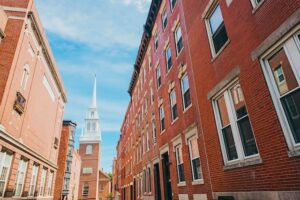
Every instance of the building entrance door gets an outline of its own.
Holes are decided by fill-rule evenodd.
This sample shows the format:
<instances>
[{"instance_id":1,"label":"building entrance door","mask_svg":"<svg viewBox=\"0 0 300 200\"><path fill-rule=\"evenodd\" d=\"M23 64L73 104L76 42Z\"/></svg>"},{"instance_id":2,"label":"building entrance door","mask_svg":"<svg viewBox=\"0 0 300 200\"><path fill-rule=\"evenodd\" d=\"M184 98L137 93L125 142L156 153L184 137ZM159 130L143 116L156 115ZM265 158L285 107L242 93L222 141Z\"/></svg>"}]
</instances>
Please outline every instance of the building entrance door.
<instances>
[{"instance_id":1,"label":"building entrance door","mask_svg":"<svg viewBox=\"0 0 300 200\"><path fill-rule=\"evenodd\" d=\"M160 179L159 164L157 163L155 164L154 165L154 179L155 195L155 200L161 200L161 192L160 183Z\"/></svg>"},{"instance_id":2,"label":"building entrance door","mask_svg":"<svg viewBox=\"0 0 300 200\"><path fill-rule=\"evenodd\" d=\"M167 152L162 155L162 163L163 171L164 187L164 195L166 200L171 200L172 198L172 194L171 181L170 176L169 161L169 157L168 152Z\"/></svg>"}]
</instances>

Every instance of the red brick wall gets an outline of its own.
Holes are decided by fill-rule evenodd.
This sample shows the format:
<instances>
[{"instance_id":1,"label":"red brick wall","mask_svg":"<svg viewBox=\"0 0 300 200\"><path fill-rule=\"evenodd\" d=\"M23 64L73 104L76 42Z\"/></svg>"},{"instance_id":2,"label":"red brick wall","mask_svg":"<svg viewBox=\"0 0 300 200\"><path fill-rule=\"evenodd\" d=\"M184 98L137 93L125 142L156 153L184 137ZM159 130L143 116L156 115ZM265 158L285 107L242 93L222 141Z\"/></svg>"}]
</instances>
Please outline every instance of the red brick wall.
<instances>
[{"instance_id":1,"label":"red brick wall","mask_svg":"<svg viewBox=\"0 0 300 200\"><path fill-rule=\"evenodd\" d=\"M63 125L62 132L60 140L59 150L58 159L58 165L57 174L55 182L54 195L54 200L60 200L63 188L64 180L66 165L67 164L66 162L68 150L68 147L69 139L71 131L71 127L67 125Z\"/></svg>"},{"instance_id":2,"label":"red brick wall","mask_svg":"<svg viewBox=\"0 0 300 200\"><path fill-rule=\"evenodd\" d=\"M92 144L80 144L79 150L79 154L81 157L82 162L81 165L81 171L79 189L78 199L95 199L98 195L98 174L99 169L100 157L99 152L100 154L100 144L96 143ZM83 189L83 185L85 182L89 183L89 194L87 198L82 196ZM88 145L92 145L93 147L93 151L91 155L86 155L86 146ZM83 174L82 172L83 168L92 168L92 174Z\"/></svg>"},{"instance_id":3,"label":"red brick wall","mask_svg":"<svg viewBox=\"0 0 300 200\"><path fill-rule=\"evenodd\" d=\"M259 61L251 59L251 52L290 16L300 7L300 1L296 0L283 1L279 0L266 0L257 11L253 14L250 1L242 1L234 0L228 8L225 1L219 1L228 35L230 40L229 44L216 59L212 60L205 24L201 16L209 1L207 0L200 1L196 0L183 1L183 5L188 34L192 63L193 68L201 118L211 176L212 186L213 192L246 191L300 190L299 165L299 157L289 158L287 153L288 149L273 105ZM244 94L246 103L261 159L262 159L262 164L230 170L224 170L224 166L211 101L207 99L208 92L226 76L226 75L238 65L241 71L238 77Z\"/></svg>"}]
</instances>

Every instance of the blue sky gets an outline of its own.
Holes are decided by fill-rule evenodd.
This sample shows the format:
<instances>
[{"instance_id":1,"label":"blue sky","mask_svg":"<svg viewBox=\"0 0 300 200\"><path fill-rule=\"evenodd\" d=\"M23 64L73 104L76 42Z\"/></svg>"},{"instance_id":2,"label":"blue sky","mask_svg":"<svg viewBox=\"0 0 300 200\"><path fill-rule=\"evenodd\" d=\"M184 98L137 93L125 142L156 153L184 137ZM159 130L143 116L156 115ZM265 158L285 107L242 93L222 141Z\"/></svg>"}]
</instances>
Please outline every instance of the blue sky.
<instances>
[{"instance_id":1,"label":"blue sky","mask_svg":"<svg viewBox=\"0 0 300 200\"><path fill-rule=\"evenodd\" d=\"M68 94L68 101L65 112L65 119L71 120L77 123L77 148L78 146L78 140L84 120L85 115L92 99L93 75L97 73L97 98L100 116L102 133L102 144L101 167L107 172L111 171L112 164L112 160L116 153L115 147L119 137L121 124L128 104L129 98L127 91L132 71L143 29L150 3L150 0L43 0L36 0L38 11L45 29Z\"/></svg>"}]
</instances>

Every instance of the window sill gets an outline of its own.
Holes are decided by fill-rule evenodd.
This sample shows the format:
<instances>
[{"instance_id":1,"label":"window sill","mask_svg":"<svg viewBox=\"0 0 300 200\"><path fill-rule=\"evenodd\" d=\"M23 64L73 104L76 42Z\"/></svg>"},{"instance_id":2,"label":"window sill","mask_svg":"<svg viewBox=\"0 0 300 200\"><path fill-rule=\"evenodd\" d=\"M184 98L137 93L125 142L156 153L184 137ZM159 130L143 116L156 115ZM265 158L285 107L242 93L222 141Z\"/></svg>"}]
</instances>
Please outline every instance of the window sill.
<instances>
[{"instance_id":1,"label":"window sill","mask_svg":"<svg viewBox=\"0 0 300 200\"><path fill-rule=\"evenodd\" d=\"M259 9L265 1L266 0L262 0L259 4L254 7L256 8L253 8L252 13L253 14L255 14Z\"/></svg>"},{"instance_id":2,"label":"window sill","mask_svg":"<svg viewBox=\"0 0 300 200\"><path fill-rule=\"evenodd\" d=\"M160 132L160 134L161 136L164 132L165 134L165 128L164 130Z\"/></svg>"},{"instance_id":3,"label":"window sill","mask_svg":"<svg viewBox=\"0 0 300 200\"><path fill-rule=\"evenodd\" d=\"M230 43L230 39L227 40L227 41L219 51L219 52L215 54L215 52L212 59L211 58L211 62L214 62L218 57L224 50L229 44Z\"/></svg>"},{"instance_id":4,"label":"window sill","mask_svg":"<svg viewBox=\"0 0 300 200\"><path fill-rule=\"evenodd\" d=\"M177 50L177 46L176 49L176 61L178 58L181 54L183 51L184 47L184 45L181 50L178 52Z\"/></svg>"},{"instance_id":5,"label":"window sill","mask_svg":"<svg viewBox=\"0 0 300 200\"><path fill-rule=\"evenodd\" d=\"M174 119L171 123L172 126L179 118L180 117L176 117L176 119Z\"/></svg>"},{"instance_id":6,"label":"window sill","mask_svg":"<svg viewBox=\"0 0 300 200\"><path fill-rule=\"evenodd\" d=\"M229 170L239 168L255 165L262 164L262 161L260 157L258 156L251 158L241 161L238 161L231 164L228 164L224 166L224 170Z\"/></svg>"},{"instance_id":7,"label":"window sill","mask_svg":"<svg viewBox=\"0 0 300 200\"><path fill-rule=\"evenodd\" d=\"M185 182L181 182L176 185L179 187L181 187L186 186L186 182L184 181Z\"/></svg>"},{"instance_id":8,"label":"window sill","mask_svg":"<svg viewBox=\"0 0 300 200\"><path fill-rule=\"evenodd\" d=\"M204 180L202 179L198 180L192 181L192 185L199 185L204 184Z\"/></svg>"},{"instance_id":9,"label":"window sill","mask_svg":"<svg viewBox=\"0 0 300 200\"><path fill-rule=\"evenodd\" d=\"M192 106L192 102L188 107L183 110L183 113L186 113Z\"/></svg>"},{"instance_id":10,"label":"window sill","mask_svg":"<svg viewBox=\"0 0 300 200\"><path fill-rule=\"evenodd\" d=\"M289 158L300 156L300 148L296 148L298 149L295 149L288 151L288 154Z\"/></svg>"}]
</instances>

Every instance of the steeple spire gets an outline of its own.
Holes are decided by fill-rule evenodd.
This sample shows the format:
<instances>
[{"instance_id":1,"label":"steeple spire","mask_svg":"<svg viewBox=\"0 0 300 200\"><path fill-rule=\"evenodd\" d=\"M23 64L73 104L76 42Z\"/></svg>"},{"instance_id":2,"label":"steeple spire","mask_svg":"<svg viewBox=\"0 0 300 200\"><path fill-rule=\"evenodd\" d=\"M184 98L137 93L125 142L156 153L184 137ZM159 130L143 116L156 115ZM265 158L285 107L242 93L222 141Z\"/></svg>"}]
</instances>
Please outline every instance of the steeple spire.
<instances>
[{"instance_id":1,"label":"steeple spire","mask_svg":"<svg viewBox=\"0 0 300 200\"><path fill-rule=\"evenodd\" d=\"M97 91L96 84L97 84L96 79L96 73L94 79L93 94L91 108L97 108L97 98L96 89Z\"/></svg>"}]
</instances>

